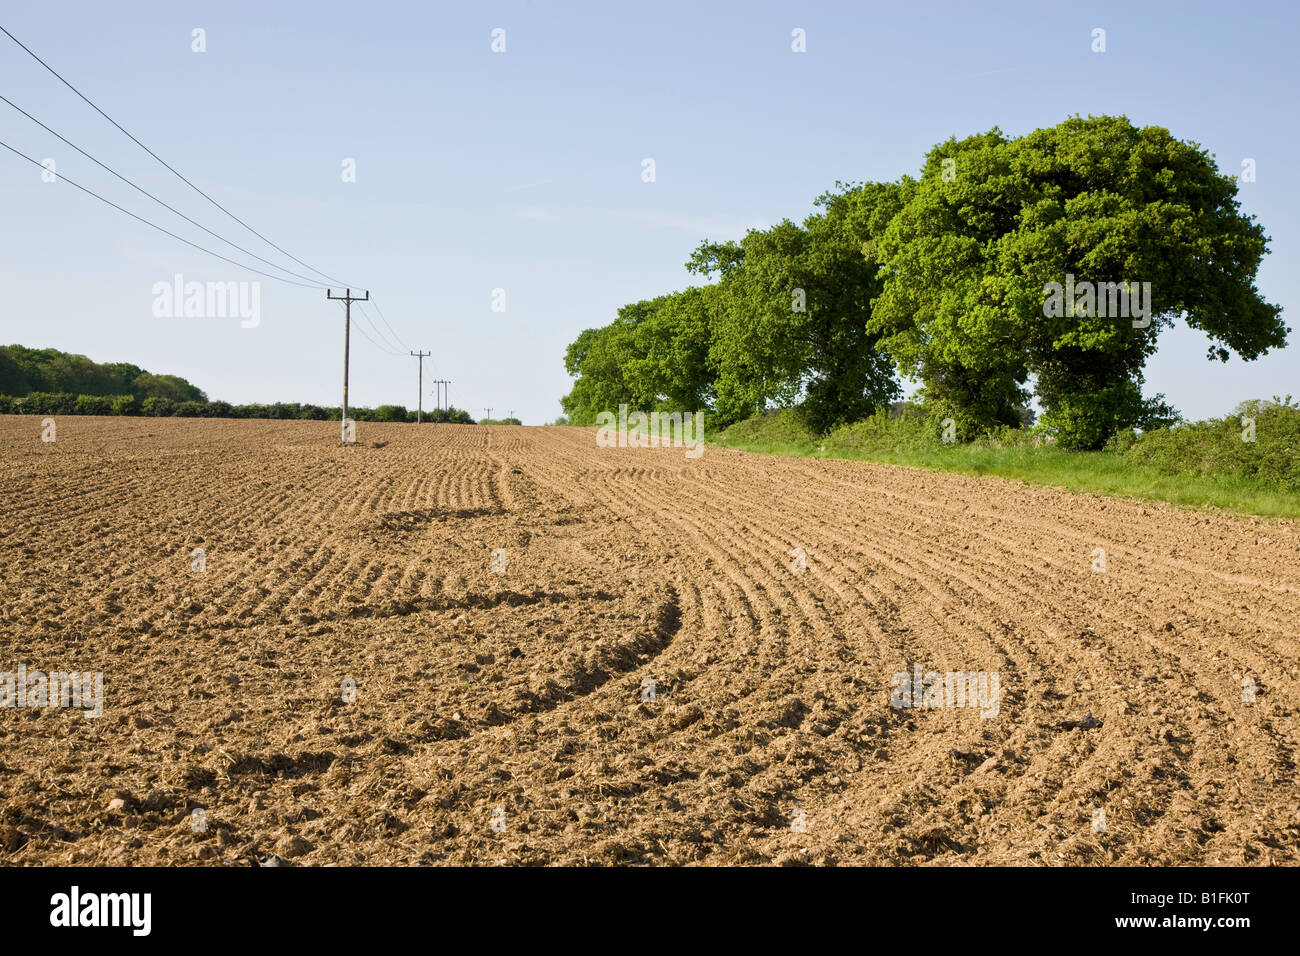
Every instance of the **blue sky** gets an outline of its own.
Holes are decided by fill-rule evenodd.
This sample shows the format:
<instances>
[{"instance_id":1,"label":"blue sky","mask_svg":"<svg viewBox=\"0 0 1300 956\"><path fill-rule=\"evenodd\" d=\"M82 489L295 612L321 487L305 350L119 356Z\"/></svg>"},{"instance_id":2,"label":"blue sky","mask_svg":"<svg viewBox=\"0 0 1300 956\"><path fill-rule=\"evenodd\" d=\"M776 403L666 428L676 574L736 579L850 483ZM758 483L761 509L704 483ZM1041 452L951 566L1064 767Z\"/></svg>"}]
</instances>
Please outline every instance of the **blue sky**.
<instances>
[{"instance_id":1,"label":"blue sky","mask_svg":"<svg viewBox=\"0 0 1300 956\"><path fill-rule=\"evenodd\" d=\"M1294 175L1297 5L1288 2L1103 4L572 3L104 2L70 2L6 6L0 23L170 164L272 241L323 272L371 290L404 347L425 350L426 408L432 404L431 378L452 379L451 402L477 416L514 410L530 425L554 419L568 384L562 351L581 329L606 324L620 305L689 284L683 263L702 238L738 238L747 228L808 215L814 198L839 180L887 180L916 171L934 143L996 127L1015 135L1080 114L1121 113L1207 147L1226 171L1254 158L1258 180L1240 186L1243 210L1258 217L1273 240L1257 284L1296 326L1300 183ZM238 318L156 318L152 287L178 273L200 282L260 279L158 234L0 150L0 343L52 347L181 375L223 400L340 402L343 310L320 292L261 279L261 324L242 329ZM98 158L226 238L302 272L194 194L0 34L0 92ZM1253 363L1205 361L1206 337L1181 327L1164 333L1147 381L1191 418L1225 413L1243 398L1300 392L1300 351L1294 346ZM122 184L1 103L0 139L188 239L230 251ZM385 354L354 331L350 388L353 404L416 404L416 359ZM792 29L806 30L807 53L791 52ZM1106 29L1106 53L1091 52L1093 28ZM492 29L505 29L506 52L492 53ZM206 31L206 53L192 52L193 29ZM491 311L493 289L505 289L505 312ZM656 181L642 181L642 159L655 160ZM356 160L356 182L342 181L344 159Z\"/></svg>"}]
</instances>

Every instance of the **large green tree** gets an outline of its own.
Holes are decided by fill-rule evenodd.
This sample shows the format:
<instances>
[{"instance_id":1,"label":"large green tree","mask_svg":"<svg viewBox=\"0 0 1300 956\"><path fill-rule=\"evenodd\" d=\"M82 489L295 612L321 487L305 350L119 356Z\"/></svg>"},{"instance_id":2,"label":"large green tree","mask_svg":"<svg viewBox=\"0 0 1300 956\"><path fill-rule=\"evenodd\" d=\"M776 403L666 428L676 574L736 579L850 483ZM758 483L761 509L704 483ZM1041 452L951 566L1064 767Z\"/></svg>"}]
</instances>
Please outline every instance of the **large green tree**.
<instances>
[{"instance_id":1,"label":"large green tree","mask_svg":"<svg viewBox=\"0 0 1300 956\"><path fill-rule=\"evenodd\" d=\"M652 397L652 409L693 412L711 405L713 397L713 372L709 362L711 326L716 289L691 287L641 304L640 319L633 334L635 354L626 371L636 393Z\"/></svg>"},{"instance_id":2,"label":"large green tree","mask_svg":"<svg viewBox=\"0 0 1300 956\"><path fill-rule=\"evenodd\" d=\"M571 391L561 399L561 407L574 425L593 425L599 413L617 407L619 403L629 401L629 388L625 380L624 367L631 359L631 327L617 320L608 326L584 330L565 351L565 369L575 380Z\"/></svg>"},{"instance_id":3,"label":"large green tree","mask_svg":"<svg viewBox=\"0 0 1300 956\"><path fill-rule=\"evenodd\" d=\"M688 288L681 291L621 307L614 322L602 328L585 330L565 351L566 371L576 379L572 391L560 400L563 409L574 425L593 424L599 412L616 410L621 403L642 411L661 410L695 412L711 404L713 374L709 364L710 307L716 290L709 288Z\"/></svg>"},{"instance_id":4,"label":"large green tree","mask_svg":"<svg viewBox=\"0 0 1300 956\"><path fill-rule=\"evenodd\" d=\"M950 408L963 433L1014 420L1030 375L1035 376L1046 423L1055 427L1065 447L1096 448L1118 429L1167 413L1166 407L1141 397L1142 368L1156 347L1158 332L1178 317L1211 337L1211 357L1226 360L1230 351L1250 360L1286 343L1280 308L1261 299L1253 280L1268 241L1259 224L1239 211L1234 177L1219 172L1211 156L1196 144L1175 140L1165 128L1136 128L1124 117L1074 117L1055 127L1010 140L997 131L941 144L929 152L921 179L902 183L903 205L874 250L885 283L869 324L908 373L920 373L928 400ZM1051 283L1083 289L1123 289L1126 282L1136 283L1128 315L1081 296L1064 309L1049 306Z\"/></svg>"},{"instance_id":5,"label":"large green tree","mask_svg":"<svg viewBox=\"0 0 1300 956\"><path fill-rule=\"evenodd\" d=\"M874 266L862 253L882 232L899 205L897 187L887 184L844 186L817 199L821 211L809 216L801 226L786 220L766 230L752 230L738 243L703 243L687 264L694 273L719 275L711 351L719 420L724 423L755 412L770 402L788 404L798 400L805 420L819 431L865 416L898 395L898 387L891 360L877 348L877 336L866 328L871 304L881 285Z\"/></svg>"}]
</instances>

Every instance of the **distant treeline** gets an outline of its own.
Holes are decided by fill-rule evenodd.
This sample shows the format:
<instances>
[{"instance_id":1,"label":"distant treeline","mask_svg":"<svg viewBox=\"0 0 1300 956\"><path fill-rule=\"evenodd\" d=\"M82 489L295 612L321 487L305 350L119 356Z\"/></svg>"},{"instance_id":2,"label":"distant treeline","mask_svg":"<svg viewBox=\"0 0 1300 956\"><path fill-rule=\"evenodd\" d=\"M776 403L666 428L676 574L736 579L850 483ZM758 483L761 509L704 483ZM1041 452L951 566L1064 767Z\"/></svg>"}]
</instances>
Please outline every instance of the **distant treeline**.
<instances>
[{"instance_id":1,"label":"distant treeline","mask_svg":"<svg viewBox=\"0 0 1300 956\"><path fill-rule=\"evenodd\" d=\"M37 392L19 397L0 395L0 414L67 415L104 415L161 417L273 419L337 421L341 419L341 408L295 403L283 403L234 405L221 401L174 401L168 398L152 396L139 400L134 395L100 395ZM382 405L375 408L349 407L349 416L356 421L391 422L416 422L417 412L398 405ZM449 409L424 410L423 421L476 424L467 411L453 407Z\"/></svg>"},{"instance_id":2,"label":"distant treeline","mask_svg":"<svg viewBox=\"0 0 1300 956\"><path fill-rule=\"evenodd\" d=\"M97 363L83 355L70 354L54 349L33 349L18 345L0 346L0 395L24 396L34 393L64 393L72 396L99 397L129 396L139 402L152 398L181 402L207 402L207 394L183 378L173 375L157 375L129 363Z\"/></svg>"},{"instance_id":3,"label":"distant treeline","mask_svg":"<svg viewBox=\"0 0 1300 956\"><path fill-rule=\"evenodd\" d=\"M223 401L210 401L204 392L179 376L154 374L129 363L97 363L87 357L50 349L32 349L20 345L0 346L0 414L79 415L277 419L340 421L342 408L293 403L233 405ZM380 405L374 409L350 407L349 414L354 421L415 422L418 412L399 405ZM475 424L466 410L454 408L425 410L424 421Z\"/></svg>"}]
</instances>

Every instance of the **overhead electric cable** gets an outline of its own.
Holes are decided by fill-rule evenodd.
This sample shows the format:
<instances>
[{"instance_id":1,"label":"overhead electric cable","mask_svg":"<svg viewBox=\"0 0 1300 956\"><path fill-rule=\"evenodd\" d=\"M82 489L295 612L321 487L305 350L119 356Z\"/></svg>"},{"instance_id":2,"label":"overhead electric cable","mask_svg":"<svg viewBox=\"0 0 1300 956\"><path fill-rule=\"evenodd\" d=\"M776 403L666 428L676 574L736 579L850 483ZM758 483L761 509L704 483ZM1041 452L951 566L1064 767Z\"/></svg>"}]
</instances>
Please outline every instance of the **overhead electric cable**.
<instances>
[{"instance_id":1,"label":"overhead electric cable","mask_svg":"<svg viewBox=\"0 0 1300 956\"><path fill-rule=\"evenodd\" d=\"M215 238L265 264L298 278L311 282L316 288L327 288L326 284L288 269L258 255L209 229L142 188L61 135L27 112L0 93L0 99L46 131L142 194Z\"/></svg>"},{"instance_id":2,"label":"overhead electric cable","mask_svg":"<svg viewBox=\"0 0 1300 956\"><path fill-rule=\"evenodd\" d=\"M404 353L397 351L389 341L385 339L381 331L374 321L365 310L364 306L358 301L358 309L365 322L369 324L372 330L380 341L375 343L375 339L371 339L377 346L382 348L386 353L398 356L404 356ZM356 327L364 334L366 334L362 325L358 324Z\"/></svg>"},{"instance_id":3,"label":"overhead electric cable","mask_svg":"<svg viewBox=\"0 0 1300 956\"><path fill-rule=\"evenodd\" d=\"M355 328L359 332L386 355L404 357L399 353L393 352L391 348L382 345L373 338L371 336L362 325L356 323Z\"/></svg>"},{"instance_id":4,"label":"overhead electric cable","mask_svg":"<svg viewBox=\"0 0 1300 956\"><path fill-rule=\"evenodd\" d=\"M88 194L136 220L183 243L238 267L266 277L293 285L309 288L316 288L316 286L284 278L280 276L265 272L229 258L182 237L142 217L135 214L59 173L56 178ZM41 168L45 168L42 163L0 140L0 146Z\"/></svg>"},{"instance_id":5,"label":"overhead electric cable","mask_svg":"<svg viewBox=\"0 0 1300 956\"><path fill-rule=\"evenodd\" d=\"M0 30L48 71L99 114L188 186L236 222L275 249L307 269L331 282L341 285L347 284L322 272L309 264L292 255L244 222L184 176L113 119L67 80L5 28L0 25Z\"/></svg>"},{"instance_id":6,"label":"overhead electric cable","mask_svg":"<svg viewBox=\"0 0 1300 956\"><path fill-rule=\"evenodd\" d=\"M173 233L151 221L135 214L65 176L58 178L152 228L192 247L245 270L289 284L309 288L327 287L323 283L286 268L256 254L214 232L140 187L39 121L6 98L0 97L6 103L77 151L160 205L228 245L263 263L306 282L298 282L245 265ZM349 287L348 283L331 276L293 255L245 222L191 181L110 116L69 81L4 27L0 25L0 30L25 52L107 121L175 176L226 215L269 246L311 272L332 283ZM406 349L404 344L377 305L375 310L394 341ZM15 154L43 168L42 164L6 143L0 144ZM379 328L367 314L363 314L379 338L390 344ZM393 355L401 355L403 351L392 351Z\"/></svg>"},{"instance_id":7,"label":"overhead electric cable","mask_svg":"<svg viewBox=\"0 0 1300 956\"><path fill-rule=\"evenodd\" d=\"M371 327L374 332L390 349L394 350L394 354L402 355L406 354L399 345L395 344L388 336L384 335L383 331L366 310L364 305L359 306L363 318ZM371 298L367 304L373 304L373 294Z\"/></svg>"},{"instance_id":8,"label":"overhead electric cable","mask_svg":"<svg viewBox=\"0 0 1300 956\"><path fill-rule=\"evenodd\" d=\"M381 319L388 328L394 338L404 351L411 351L400 338L390 324L384 315L379 305L372 294L371 302L374 306L376 311Z\"/></svg>"}]
</instances>

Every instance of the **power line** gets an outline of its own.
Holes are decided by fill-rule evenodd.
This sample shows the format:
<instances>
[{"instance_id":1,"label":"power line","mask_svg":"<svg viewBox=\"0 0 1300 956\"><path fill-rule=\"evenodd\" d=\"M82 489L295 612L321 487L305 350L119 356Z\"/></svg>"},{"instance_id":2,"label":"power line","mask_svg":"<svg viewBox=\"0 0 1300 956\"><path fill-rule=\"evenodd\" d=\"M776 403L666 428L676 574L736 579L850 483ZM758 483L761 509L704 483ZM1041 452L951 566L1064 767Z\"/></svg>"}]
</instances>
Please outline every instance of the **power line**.
<instances>
[{"instance_id":1,"label":"power line","mask_svg":"<svg viewBox=\"0 0 1300 956\"><path fill-rule=\"evenodd\" d=\"M402 348L411 351L400 338L392 327L388 322L377 302L372 299L372 303L380 318L388 328L393 337Z\"/></svg>"},{"instance_id":2,"label":"power line","mask_svg":"<svg viewBox=\"0 0 1300 956\"><path fill-rule=\"evenodd\" d=\"M385 337L363 306L359 304L360 315L378 337L378 342L368 334L360 324L358 328L368 339L387 354L401 357L403 353L395 348Z\"/></svg>"},{"instance_id":3,"label":"power line","mask_svg":"<svg viewBox=\"0 0 1300 956\"><path fill-rule=\"evenodd\" d=\"M203 231L238 250L271 267L312 283L314 287L321 288L326 287L324 283L288 269L258 255L209 229L152 194L76 145L1 94L0 99L46 131L142 194Z\"/></svg>"},{"instance_id":4,"label":"power line","mask_svg":"<svg viewBox=\"0 0 1300 956\"><path fill-rule=\"evenodd\" d=\"M245 265L181 237L148 220L129 211L67 177L60 177L71 185L133 218L196 249L242 269L289 284L309 288L320 288L323 284L270 261L208 229L143 189L39 121L6 98L0 97L6 103L77 151L167 209L226 244L282 272L311 283L298 282ZM291 254L246 223L184 176L99 107L4 27L0 25L0 30L90 107L175 176L230 218L271 247L301 266L331 282L348 286L343 281L329 275ZM405 345L376 304L376 310L394 340L405 350ZM44 169L43 164L0 141L1 146ZM376 347L395 355L402 354L374 341L362 326L357 327ZM363 310L363 315L380 339L384 338L378 327Z\"/></svg>"},{"instance_id":5,"label":"power line","mask_svg":"<svg viewBox=\"0 0 1300 956\"><path fill-rule=\"evenodd\" d=\"M76 182L62 174L56 174L56 179L67 183L83 192L96 198L117 210L146 225L200 251L213 256L239 268L276 280L300 287L318 289L326 286L314 283L310 285L306 283L293 281L274 274L265 272L229 258L171 232L153 222L135 214ZM358 331L379 350L386 354L399 357L402 353L396 351L386 342L378 341L367 332L364 326L358 325ZM0 141L0 145L37 166L43 168L43 164L6 143ZM363 318L370 324L376 335L382 339L383 337L378 328L366 313L362 312ZM284 269L273 263L267 263L276 268ZM298 275L289 270L283 269L291 275ZM236 245L241 251L248 252ZM247 253L259 259L255 254ZM162 205L167 205L159 200ZM5 99L1 95L0 99ZM179 213L184 218L188 218Z\"/></svg>"},{"instance_id":6,"label":"power line","mask_svg":"<svg viewBox=\"0 0 1300 956\"><path fill-rule=\"evenodd\" d=\"M400 357L401 353L395 352L382 343L373 338L365 329L364 325L358 324L357 328L359 332L379 350L386 355ZM353 300L358 302L365 300Z\"/></svg>"},{"instance_id":7,"label":"power line","mask_svg":"<svg viewBox=\"0 0 1300 956\"><path fill-rule=\"evenodd\" d=\"M384 335L383 331L370 315L364 306L360 306L362 316L375 334L381 341L385 348L398 355L404 354L404 351L389 337Z\"/></svg>"},{"instance_id":8,"label":"power line","mask_svg":"<svg viewBox=\"0 0 1300 956\"><path fill-rule=\"evenodd\" d=\"M273 279L293 285L301 287L318 289L325 287L323 284L315 283L313 279L311 284L303 283L284 278L280 276L257 269L229 258L171 232L153 222L135 214L76 182L62 174L56 174L56 179L66 182L70 185L96 198L117 210L146 225L168 236L184 243L200 251L213 256L239 268ZM358 331L379 350L384 353L393 356L399 356L403 353L394 349L388 342L384 341L378 341L367 332L364 326L358 325ZM210 233L217 238L228 243L241 251L245 252L275 268L279 268L291 275L298 275L298 274L284 268L261 258L216 234ZM37 166L45 169L42 163L16 149L8 144L0 141L0 145ZM376 335L382 340L383 336L378 327L363 309L362 316L366 322L370 324ZM149 196L170 209L172 208L155 197ZM189 221L194 222L178 212L176 213ZM205 228L195 222L193 223L201 228ZM0 100L5 99L1 95ZM203 229L209 233L210 230ZM110 168L109 172L114 172ZM146 191L145 195L150 195ZM177 212L173 208L172 212Z\"/></svg>"},{"instance_id":9,"label":"power line","mask_svg":"<svg viewBox=\"0 0 1300 956\"><path fill-rule=\"evenodd\" d=\"M122 207L89 189L60 174L56 174L58 179L88 194L136 220L185 244L235 266L278 281L297 286L316 289L317 286L284 278L280 276L265 272L229 258L182 237ZM0 146L41 168L45 168L42 163L0 140Z\"/></svg>"},{"instance_id":10,"label":"power line","mask_svg":"<svg viewBox=\"0 0 1300 956\"><path fill-rule=\"evenodd\" d=\"M190 187L236 222L278 251L312 272L332 282L339 284L345 283L324 273L289 253L268 239L232 213L176 170L113 119L6 29L0 25L0 30L47 70L104 118L183 182Z\"/></svg>"}]
</instances>

